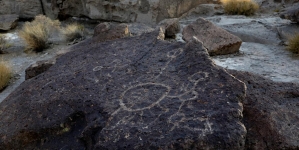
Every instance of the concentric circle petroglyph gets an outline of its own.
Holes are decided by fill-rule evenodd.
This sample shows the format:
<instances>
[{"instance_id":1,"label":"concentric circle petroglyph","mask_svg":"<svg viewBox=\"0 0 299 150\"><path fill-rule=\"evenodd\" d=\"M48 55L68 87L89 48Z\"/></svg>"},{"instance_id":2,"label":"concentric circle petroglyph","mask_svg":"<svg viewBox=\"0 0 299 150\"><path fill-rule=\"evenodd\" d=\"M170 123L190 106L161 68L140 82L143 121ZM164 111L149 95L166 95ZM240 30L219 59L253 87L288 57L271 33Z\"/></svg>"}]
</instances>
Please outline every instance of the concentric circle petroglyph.
<instances>
[{"instance_id":1,"label":"concentric circle petroglyph","mask_svg":"<svg viewBox=\"0 0 299 150\"><path fill-rule=\"evenodd\" d=\"M121 99L119 100L120 104L124 110L131 111L139 111L147 109L149 109L157 104L167 96L171 88L168 86L163 84L157 83L142 83L144 84L139 84L131 87L124 91L121 96Z\"/></svg>"}]
</instances>

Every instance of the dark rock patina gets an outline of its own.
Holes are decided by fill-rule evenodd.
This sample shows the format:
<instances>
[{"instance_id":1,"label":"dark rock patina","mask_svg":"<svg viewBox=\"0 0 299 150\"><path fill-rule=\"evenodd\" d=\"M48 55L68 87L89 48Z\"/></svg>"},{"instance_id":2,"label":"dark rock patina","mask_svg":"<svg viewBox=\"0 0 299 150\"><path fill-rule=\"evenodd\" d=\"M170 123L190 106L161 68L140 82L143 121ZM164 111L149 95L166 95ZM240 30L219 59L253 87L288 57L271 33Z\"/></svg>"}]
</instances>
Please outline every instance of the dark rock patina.
<instances>
[{"instance_id":1,"label":"dark rock patina","mask_svg":"<svg viewBox=\"0 0 299 150\"><path fill-rule=\"evenodd\" d=\"M229 74L230 73L245 83L247 87L246 94L247 95L244 102L244 123L246 127L247 131L246 144L246 149L273 149L271 150L280 149L299 149L299 85L292 83L280 83L271 81L260 76L245 72L235 71L229 70Z\"/></svg>"},{"instance_id":2,"label":"dark rock patina","mask_svg":"<svg viewBox=\"0 0 299 150\"><path fill-rule=\"evenodd\" d=\"M194 40L186 44L178 42L171 43L157 39L158 31L135 37L130 37L99 43L92 43L92 40L87 40L75 46L73 51L61 56L49 70L23 83L9 96L0 105L0 149L244 149L246 130L241 121L243 108L241 103L245 95L245 85L222 69L214 65L207 52L199 41Z\"/></svg>"},{"instance_id":3,"label":"dark rock patina","mask_svg":"<svg viewBox=\"0 0 299 150\"><path fill-rule=\"evenodd\" d=\"M54 59L50 59L52 60L47 60L39 61L29 66L25 71L25 80L32 78L46 71L52 66L54 65L56 60Z\"/></svg>"}]
</instances>

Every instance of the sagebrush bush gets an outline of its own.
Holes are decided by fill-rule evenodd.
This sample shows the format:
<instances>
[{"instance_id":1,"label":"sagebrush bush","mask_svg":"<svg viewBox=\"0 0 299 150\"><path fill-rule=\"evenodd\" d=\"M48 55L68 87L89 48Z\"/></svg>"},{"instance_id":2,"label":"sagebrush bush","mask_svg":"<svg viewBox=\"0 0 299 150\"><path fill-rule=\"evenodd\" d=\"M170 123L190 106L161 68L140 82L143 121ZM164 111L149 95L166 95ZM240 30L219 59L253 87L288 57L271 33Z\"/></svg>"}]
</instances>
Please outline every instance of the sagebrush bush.
<instances>
[{"instance_id":1,"label":"sagebrush bush","mask_svg":"<svg viewBox=\"0 0 299 150\"><path fill-rule=\"evenodd\" d=\"M2 62L0 62L0 91L4 89L8 84L12 74L12 72L10 68L6 63Z\"/></svg>"},{"instance_id":2,"label":"sagebrush bush","mask_svg":"<svg viewBox=\"0 0 299 150\"><path fill-rule=\"evenodd\" d=\"M64 36L67 41L72 41L76 39L80 39L80 38L84 37L84 26L76 23L72 23L74 24L70 24L66 26L66 27L62 29L62 32Z\"/></svg>"},{"instance_id":3,"label":"sagebrush bush","mask_svg":"<svg viewBox=\"0 0 299 150\"><path fill-rule=\"evenodd\" d=\"M39 52L43 50L47 47L49 37L51 32L58 28L60 28L60 22L57 20L52 20L42 15L39 15L35 17L35 19L31 22L26 22L21 30L20 32L19 30L19 35L26 43L26 50L31 50L37 52Z\"/></svg>"},{"instance_id":4,"label":"sagebrush bush","mask_svg":"<svg viewBox=\"0 0 299 150\"><path fill-rule=\"evenodd\" d=\"M298 55L299 51L299 33L298 33L294 34L295 35L289 37L287 43L288 41L288 44L287 49L293 52L293 53L297 53Z\"/></svg>"},{"instance_id":5,"label":"sagebrush bush","mask_svg":"<svg viewBox=\"0 0 299 150\"><path fill-rule=\"evenodd\" d=\"M245 15L247 16L254 15L254 14L259 8L259 6L255 1L251 0L221 0L222 3L224 8L225 13L232 15Z\"/></svg>"}]
</instances>

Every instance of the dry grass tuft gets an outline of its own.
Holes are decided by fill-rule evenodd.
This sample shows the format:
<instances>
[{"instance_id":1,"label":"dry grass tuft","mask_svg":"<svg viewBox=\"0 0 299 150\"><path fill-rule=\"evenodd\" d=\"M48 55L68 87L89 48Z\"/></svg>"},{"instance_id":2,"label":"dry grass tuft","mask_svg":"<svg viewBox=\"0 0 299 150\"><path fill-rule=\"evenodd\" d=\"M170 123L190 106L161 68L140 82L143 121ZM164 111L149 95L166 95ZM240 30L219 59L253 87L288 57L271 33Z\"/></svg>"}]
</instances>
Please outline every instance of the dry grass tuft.
<instances>
[{"instance_id":1,"label":"dry grass tuft","mask_svg":"<svg viewBox=\"0 0 299 150\"><path fill-rule=\"evenodd\" d=\"M67 25L62 31L63 35L64 35L66 40L68 41L72 41L76 39L80 39L80 38L84 37L84 26L76 23L72 23L74 24Z\"/></svg>"},{"instance_id":2,"label":"dry grass tuft","mask_svg":"<svg viewBox=\"0 0 299 150\"><path fill-rule=\"evenodd\" d=\"M293 53L297 53L298 55L299 51L299 33L297 33L294 35L289 37L288 42L288 44L287 49L293 52Z\"/></svg>"},{"instance_id":3,"label":"dry grass tuft","mask_svg":"<svg viewBox=\"0 0 299 150\"><path fill-rule=\"evenodd\" d=\"M0 91L2 90L7 86L12 75L12 71L11 70L6 63L2 62L0 62Z\"/></svg>"},{"instance_id":4,"label":"dry grass tuft","mask_svg":"<svg viewBox=\"0 0 299 150\"><path fill-rule=\"evenodd\" d=\"M221 0L222 4L223 4L225 13L232 15L245 15L247 16L254 15L254 13L259 9L259 5L254 1L252 0Z\"/></svg>"},{"instance_id":5,"label":"dry grass tuft","mask_svg":"<svg viewBox=\"0 0 299 150\"><path fill-rule=\"evenodd\" d=\"M35 19L31 22L26 22L23 27L21 31L19 31L19 34L22 39L26 42L26 50L31 50L37 52L43 51L46 47L47 49L48 39L49 37L51 32L55 29L59 28L60 24L61 23L57 20L54 21L42 15L39 15L35 17Z\"/></svg>"}]
</instances>

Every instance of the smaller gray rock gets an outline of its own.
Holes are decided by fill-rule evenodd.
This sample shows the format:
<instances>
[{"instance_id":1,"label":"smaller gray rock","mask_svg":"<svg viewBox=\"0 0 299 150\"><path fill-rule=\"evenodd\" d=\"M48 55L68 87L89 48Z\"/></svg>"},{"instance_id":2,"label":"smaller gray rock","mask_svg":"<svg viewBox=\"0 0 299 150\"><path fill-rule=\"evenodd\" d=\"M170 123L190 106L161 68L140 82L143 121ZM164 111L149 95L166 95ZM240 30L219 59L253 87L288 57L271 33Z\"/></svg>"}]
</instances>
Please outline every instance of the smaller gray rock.
<instances>
[{"instance_id":1,"label":"smaller gray rock","mask_svg":"<svg viewBox=\"0 0 299 150\"><path fill-rule=\"evenodd\" d=\"M160 22L159 25L160 26L161 26L165 33L165 36L171 38L175 38L175 35L180 31L180 27L179 20L178 18L173 18L171 19L166 19Z\"/></svg>"},{"instance_id":2,"label":"smaller gray rock","mask_svg":"<svg viewBox=\"0 0 299 150\"><path fill-rule=\"evenodd\" d=\"M130 36L129 29L127 24L117 24L105 22L106 23L102 23L96 26L94 30L93 41L101 42L109 40L113 40L115 39L122 38Z\"/></svg>"},{"instance_id":3,"label":"smaller gray rock","mask_svg":"<svg viewBox=\"0 0 299 150\"><path fill-rule=\"evenodd\" d=\"M14 14L9 14L5 15L0 15L0 30L2 30L7 31L12 29L16 27L18 22L19 16Z\"/></svg>"},{"instance_id":4,"label":"smaller gray rock","mask_svg":"<svg viewBox=\"0 0 299 150\"><path fill-rule=\"evenodd\" d=\"M146 33L153 32L155 29L143 23L132 23L128 24L130 34L133 36L140 36L142 34Z\"/></svg>"},{"instance_id":5,"label":"smaller gray rock","mask_svg":"<svg viewBox=\"0 0 299 150\"><path fill-rule=\"evenodd\" d=\"M183 39L188 42L195 36L197 39L203 42L204 46L208 51L210 55L218 55L229 54L233 53L238 52L240 47L242 43L242 40L238 37L215 25L213 23L202 18L200 18L197 20L183 29Z\"/></svg>"},{"instance_id":6,"label":"smaller gray rock","mask_svg":"<svg viewBox=\"0 0 299 150\"><path fill-rule=\"evenodd\" d=\"M56 63L56 59L50 59L52 60L47 60L39 61L29 66L25 71L25 80L27 80L36 76L46 71L52 66Z\"/></svg>"},{"instance_id":7,"label":"smaller gray rock","mask_svg":"<svg viewBox=\"0 0 299 150\"><path fill-rule=\"evenodd\" d=\"M296 33L299 33L299 25L297 24L289 24L289 25L278 27L277 28L278 33L281 40L287 44L286 42L287 42L290 37Z\"/></svg>"},{"instance_id":8,"label":"smaller gray rock","mask_svg":"<svg viewBox=\"0 0 299 150\"><path fill-rule=\"evenodd\" d=\"M298 24L299 20L299 3L297 3L293 5L292 6L287 8L281 13L280 12L280 17L284 19L288 19L292 21L293 22L297 22Z\"/></svg>"},{"instance_id":9,"label":"smaller gray rock","mask_svg":"<svg viewBox=\"0 0 299 150\"><path fill-rule=\"evenodd\" d=\"M214 15L223 14L224 14L224 10L222 5L216 4L202 4L192 9L186 13L181 17L183 20L187 20L191 19L198 18L198 16L205 17L209 17Z\"/></svg>"}]
</instances>

